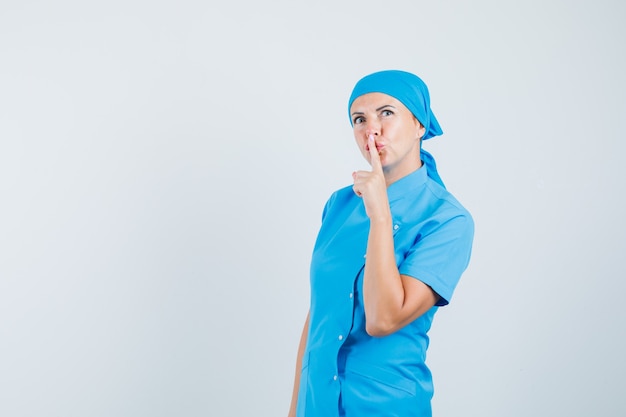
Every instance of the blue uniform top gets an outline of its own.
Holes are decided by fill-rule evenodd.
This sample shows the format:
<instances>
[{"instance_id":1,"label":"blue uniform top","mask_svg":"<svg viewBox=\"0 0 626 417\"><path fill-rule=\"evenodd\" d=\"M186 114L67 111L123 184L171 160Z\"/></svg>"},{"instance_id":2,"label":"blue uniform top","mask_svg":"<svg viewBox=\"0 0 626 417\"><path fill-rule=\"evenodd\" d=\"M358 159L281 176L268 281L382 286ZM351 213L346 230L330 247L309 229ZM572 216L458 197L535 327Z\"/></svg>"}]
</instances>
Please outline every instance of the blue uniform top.
<instances>
[{"instance_id":1,"label":"blue uniform top","mask_svg":"<svg viewBox=\"0 0 626 417\"><path fill-rule=\"evenodd\" d=\"M426 165L390 185L387 189L392 218L396 262L400 273L420 280L432 288L440 297L438 304L408 325L392 334L382 337L373 337L366 334L362 290L369 223L362 199L355 194L351 186L339 190L332 194L324 209L322 224L314 248L311 265L311 297L308 339L303 358L297 408L297 417L431 416L432 378L425 362L428 339L427 333L437 308L448 303L462 273L468 265L475 226L470 214L446 189L429 177Z\"/></svg>"}]
</instances>

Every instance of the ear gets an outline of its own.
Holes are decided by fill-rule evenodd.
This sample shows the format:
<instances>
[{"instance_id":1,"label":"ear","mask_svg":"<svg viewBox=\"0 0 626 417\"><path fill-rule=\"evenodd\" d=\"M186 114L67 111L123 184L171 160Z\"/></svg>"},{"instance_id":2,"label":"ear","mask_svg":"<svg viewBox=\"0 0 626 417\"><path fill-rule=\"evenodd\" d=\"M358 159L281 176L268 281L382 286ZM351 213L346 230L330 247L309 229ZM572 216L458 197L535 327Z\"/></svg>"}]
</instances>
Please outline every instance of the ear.
<instances>
[{"instance_id":1,"label":"ear","mask_svg":"<svg viewBox=\"0 0 626 417\"><path fill-rule=\"evenodd\" d=\"M414 118L416 125L417 133L417 137L421 140L425 133L425 128L417 118Z\"/></svg>"}]
</instances>

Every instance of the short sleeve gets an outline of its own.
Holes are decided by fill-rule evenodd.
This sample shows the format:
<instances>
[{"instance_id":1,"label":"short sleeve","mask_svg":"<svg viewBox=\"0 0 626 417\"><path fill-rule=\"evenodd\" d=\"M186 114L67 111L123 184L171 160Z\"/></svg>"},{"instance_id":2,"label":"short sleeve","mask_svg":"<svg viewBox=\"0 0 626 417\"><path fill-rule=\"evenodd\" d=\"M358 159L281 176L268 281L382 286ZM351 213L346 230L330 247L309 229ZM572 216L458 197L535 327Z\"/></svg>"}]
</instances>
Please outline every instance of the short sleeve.
<instances>
[{"instance_id":1,"label":"short sleeve","mask_svg":"<svg viewBox=\"0 0 626 417\"><path fill-rule=\"evenodd\" d=\"M474 233L474 224L470 214L466 212L453 217L444 222L427 234L419 237L407 253L399 268L400 274L410 276L420 280L429 286L441 297L437 304L439 306L447 305L462 274L468 266L471 253Z\"/></svg>"},{"instance_id":2,"label":"short sleeve","mask_svg":"<svg viewBox=\"0 0 626 417\"><path fill-rule=\"evenodd\" d=\"M323 222L331 206L336 198L337 192L336 192L332 194L326 202L323 209L322 214L322 222Z\"/></svg>"}]
</instances>

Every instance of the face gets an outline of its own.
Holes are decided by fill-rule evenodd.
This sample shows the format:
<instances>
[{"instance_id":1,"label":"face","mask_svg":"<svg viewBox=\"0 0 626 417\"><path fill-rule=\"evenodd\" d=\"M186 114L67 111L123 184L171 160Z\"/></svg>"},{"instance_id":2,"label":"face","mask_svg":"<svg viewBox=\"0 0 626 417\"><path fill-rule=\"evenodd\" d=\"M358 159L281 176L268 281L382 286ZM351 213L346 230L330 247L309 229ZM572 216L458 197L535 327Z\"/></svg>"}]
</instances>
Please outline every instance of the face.
<instances>
[{"instance_id":1,"label":"face","mask_svg":"<svg viewBox=\"0 0 626 417\"><path fill-rule=\"evenodd\" d=\"M407 108L398 100L388 95L381 93L368 93L355 99L350 110L353 126L354 135L358 146L365 159L370 162L369 148L367 144L369 134L374 135L375 141L388 182L391 178L398 179L412 172L421 166L420 153L420 138L425 134L425 129Z\"/></svg>"}]
</instances>

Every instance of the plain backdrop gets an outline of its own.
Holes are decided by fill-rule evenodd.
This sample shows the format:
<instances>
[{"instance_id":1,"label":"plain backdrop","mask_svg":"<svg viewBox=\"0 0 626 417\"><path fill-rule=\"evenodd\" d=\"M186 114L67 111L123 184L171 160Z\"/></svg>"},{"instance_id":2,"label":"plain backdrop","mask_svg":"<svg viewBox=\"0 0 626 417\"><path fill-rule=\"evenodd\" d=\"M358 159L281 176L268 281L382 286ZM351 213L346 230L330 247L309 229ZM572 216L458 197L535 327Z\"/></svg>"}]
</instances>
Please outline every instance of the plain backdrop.
<instances>
[{"instance_id":1,"label":"plain backdrop","mask_svg":"<svg viewBox=\"0 0 626 417\"><path fill-rule=\"evenodd\" d=\"M347 114L347 99L357 79L380 69L404 69L420 75L430 87L433 108L445 135L424 144L436 159L445 185L472 213L477 224L473 256L452 300L435 318L428 361L435 377L435 417L626 416L626 310L624 306L626 221L623 121L626 110L626 3L617 0L348 1L68 1L0 0L0 415L10 417L285 416L289 405L298 340L307 309L309 260L325 201L335 189L351 184L351 171L368 167L354 144Z\"/></svg>"}]
</instances>

